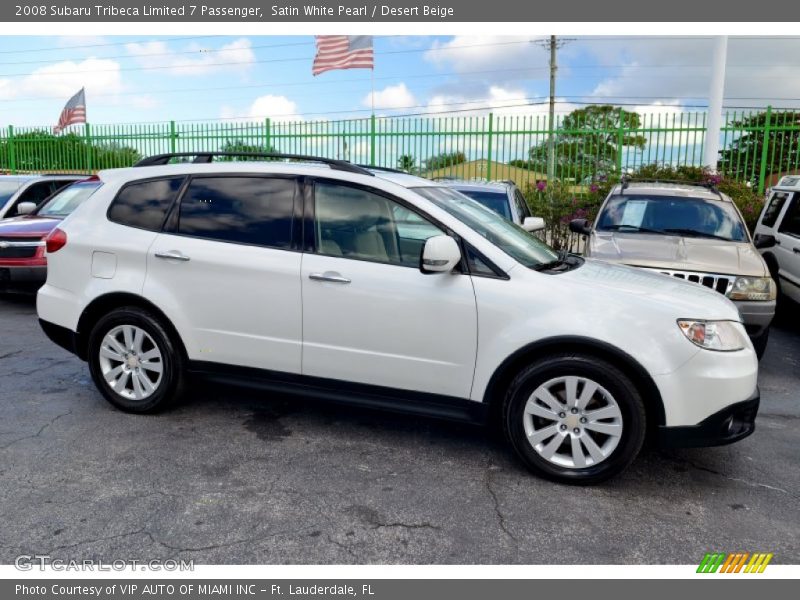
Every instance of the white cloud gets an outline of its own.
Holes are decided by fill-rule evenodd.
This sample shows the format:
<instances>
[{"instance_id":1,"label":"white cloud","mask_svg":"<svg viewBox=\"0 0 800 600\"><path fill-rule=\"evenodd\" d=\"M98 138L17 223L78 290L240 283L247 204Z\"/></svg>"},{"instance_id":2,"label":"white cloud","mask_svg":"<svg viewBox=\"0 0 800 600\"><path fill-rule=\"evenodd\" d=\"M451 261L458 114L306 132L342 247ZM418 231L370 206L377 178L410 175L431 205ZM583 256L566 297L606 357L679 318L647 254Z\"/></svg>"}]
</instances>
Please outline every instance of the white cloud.
<instances>
[{"instance_id":1,"label":"white cloud","mask_svg":"<svg viewBox=\"0 0 800 600\"><path fill-rule=\"evenodd\" d=\"M91 103L92 94L114 94L122 92L122 79L119 62L107 59L88 58L80 62L64 61L38 68L25 77L0 79L0 99L9 99L31 97L63 98L63 102L57 98L53 100L54 105L59 105L57 109L59 112L65 101L82 87L86 88L87 104Z\"/></svg>"},{"instance_id":2,"label":"white cloud","mask_svg":"<svg viewBox=\"0 0 800 600\"><path fill-rule=\"evenodd\" d=\"M173 51L167 43L159 41L126 44L126 50L131 56L135 57L140 65L147 68L158 68L175 75L189 76L206 75L212 72L244 71L250 68L256 60L250 40L246 38L241 38L215 49L192 44L182 50Z\"/></svg>"},{"instance_id":3,"label":"white cloud","mask_svg":"<svg viewBox=\"0 0 800 600\"><path fill-rule=\"evenodd\" d=\"M270 118L272 120L277 122L284 121L294 121L301 120L301 116L298 112L296 103L284 96L268 95L257 97L248 108L243 109L239 109L229 106L223 106L221 110L221 118L226 119L235 119L250 120Z\"/></svg>"},{"instance_id":4,"label":"white cloud","mask_svg":"<svg viewBox=\"0 0 800 600\"><path fill-rule=\"evenodd\" d=\"M401 109L412 107L417 104L417 100L407 87L406 84L401 82L399 84L387 86L382 90L371 92L362 100L362 105L368 107L372 106L372 98L374 95L374 107L377 109L384 109L388 110Z\"/></svg>"},{"instance_id":5,"label":"white cloud","mask_svg":"<svg viewBox=\"0 0 800 600\"><path fill-rule=\"evenodd\" d=\"M547 67L547 53L529 36L505 36L501 35L485 36L467 36L463 35L454 37L446 42L435 40L429 51L424 54L425 60L437 66L451 69L457 72L483 70L519 69L543 68Z\"/></svg>"}]
</instances>

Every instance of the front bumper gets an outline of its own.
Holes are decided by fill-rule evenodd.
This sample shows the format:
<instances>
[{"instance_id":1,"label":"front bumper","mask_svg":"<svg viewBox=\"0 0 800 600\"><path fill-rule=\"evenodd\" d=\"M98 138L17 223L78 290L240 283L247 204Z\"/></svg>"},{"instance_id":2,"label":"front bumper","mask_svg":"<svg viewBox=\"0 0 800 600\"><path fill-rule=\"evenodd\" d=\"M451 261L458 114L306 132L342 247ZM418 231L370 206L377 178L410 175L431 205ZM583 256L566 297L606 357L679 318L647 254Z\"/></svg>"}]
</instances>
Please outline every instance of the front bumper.
<instances>
[{"instance_id":1,"label":"front bumper","mask_svg":"<svg viewBox=\"0 0 800 600\"><path fill-rule=\"evenodd\" d=\"M760 401L760 395L758 387L754 394L747 400L730 405L711 415L696 425L686 426L660 426L658 430L658 443L662 448L696 447L716 446L730 444L740 440L752 434L755 429L755 421Z\"/></svg>"},{"instance_id":2,"label":"front bumper","mask_svg":"<svg viewBox=\"0 0 800 600\"><path fill-rule=\"evenodd\" d=\"M751 339L759 337L769 326L774 316L776 308L776 302L774 301L734 301L746 330Z\"/></svg>"}]
</instances>

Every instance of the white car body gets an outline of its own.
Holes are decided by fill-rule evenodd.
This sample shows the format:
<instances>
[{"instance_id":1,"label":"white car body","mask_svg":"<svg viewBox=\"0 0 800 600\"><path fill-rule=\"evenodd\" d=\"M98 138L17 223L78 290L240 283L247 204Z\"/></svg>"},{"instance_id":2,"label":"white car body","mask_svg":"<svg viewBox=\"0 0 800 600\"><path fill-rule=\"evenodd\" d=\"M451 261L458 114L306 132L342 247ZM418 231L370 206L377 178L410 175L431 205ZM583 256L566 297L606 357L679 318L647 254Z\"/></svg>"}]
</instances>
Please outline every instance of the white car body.
<instances>
[{"instance_id":1,"label":"white car body","mask_svg":"<svg viewBox=\"0 0 800 600\"><path fill-rule=\"evenodd\" d=\"M779 284L782 293L796 302L800 302L800 229L797 224L800 207L800 176L785 176L772 190L759 218L755 234L773 236L775 240L775 245L761 250L773 276Z\"/></svg>"},{"instance_id":2,"label":"white car body","mask_svg":"<svg viewBox=\"0 0 800 600\"><path fill-rule=\"evenodd\" d=\"M128 294L156 307L176 329L191 362L226 365L454 398L473 405L485 405L504 391L496 386L504 365L534 348L546 349L560 345L591 347L603 356L624 358L649 386L644 392L661 428L693 427L720 411L757 395L757 360L749 340L739 351L719 352L700 348L686 338L675 322L679 319L732 321L744 333L736 307L720 294L696 285L632 268L588 260L578 269L555 275L529 269L449 213L410 188L441 185L412 176L389 173L361 174L296 163L251 163L157 165L99 172L104 185L60 225L69 240L65 247L49 257L48 280L37 296L39 319L61 331L80 337L80 322L88 306L109 295ZM132 228L109 221L106 214L120 187L133 180L180 174L280 173L368 186L409 203L468 242L506 274L500 279L459 273L423 274L417 269L319 254L241 245ZM349 286L314 280L313 274L332 274L351 280ZM168 254L192 260L164 260L155 256Z\"/></svg>"}]
</instances>

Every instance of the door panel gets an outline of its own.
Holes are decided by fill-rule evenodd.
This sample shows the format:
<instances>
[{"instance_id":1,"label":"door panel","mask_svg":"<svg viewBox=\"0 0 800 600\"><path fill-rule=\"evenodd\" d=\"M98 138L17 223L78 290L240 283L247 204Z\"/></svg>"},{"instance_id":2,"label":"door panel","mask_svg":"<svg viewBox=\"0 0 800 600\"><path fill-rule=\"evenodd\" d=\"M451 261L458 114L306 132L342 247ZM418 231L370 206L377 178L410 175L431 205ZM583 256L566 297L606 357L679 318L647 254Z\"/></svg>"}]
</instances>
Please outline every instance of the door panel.
<instances>
[{"instance_id":1,"label":"door panel","mask_svg":"<svg viewBox=\"0 0 800 600\"><path fill-rule=\"evenodd\" d=\"M303 374L313 376L468 398L470 393L477 345L477 319L474 293L470 276L458 274L424 274L414 268L335 257L305 254L302 267L303 309ZM326 282L310 278L317 274L337 274L351 283Z\"/></svg>"},{"instance_id":2,"label":"door panel","mask_svg":"<svg viewBox=\"0 0 800 600\"><path fill-rule=\"evenodd\" d=\"M421 251L427 238L445 233L440 228L409 207L374 190L339 183L315 182L313 195L314 223L311 247L315 252L304 254L302 266L303 316L303 374L312 376L468 398L471 390L477 343L477 312L471 277L461 274L424 274L419 269Z\"/></svg>"},{"instance_id":3,"label":"door panel","mask_svg":"<svg viewBox=\"0 0 800 600\"><path fill-rule=\"evenodd\" d=\"M779 243L773 250L779 265L782 289L788 295L800 302L800 194L795 193L790 200L786 209L779 222L776 238Z\"/></svg>"},{"instance_id":4,"label":"door panel","mask_svg":"<svg viewBox=\"0 0 800 600\"><path fill-rule=\"evenodd\" d=\"M175 315L176 325L184 323L181 333L190 359L296 373L300 373L301 341L301 292L299 279L301 260L301 253L160 233L150 248L144 295ZM167 258L170 254L190 259Z\"/></svg>"}]
</instances>

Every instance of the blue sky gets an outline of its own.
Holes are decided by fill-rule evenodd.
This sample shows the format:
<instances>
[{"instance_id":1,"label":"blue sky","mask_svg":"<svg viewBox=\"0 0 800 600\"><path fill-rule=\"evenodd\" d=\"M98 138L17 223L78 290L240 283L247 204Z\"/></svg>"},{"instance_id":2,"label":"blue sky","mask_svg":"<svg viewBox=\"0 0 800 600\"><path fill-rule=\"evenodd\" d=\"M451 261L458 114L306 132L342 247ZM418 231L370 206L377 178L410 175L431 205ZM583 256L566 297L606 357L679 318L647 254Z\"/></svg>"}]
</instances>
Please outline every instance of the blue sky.
<instances>
[{"instance_id":1,"label":"blue sky","mask_svg":"<svg viewBox=\"0 0 800 600\"><path fill-rule=\"evenodd\" d=\"M82 86L86 86L88 121L98 123L225 119L327 119L365 116L369 113L371 81L369 70L330 71L315 78L310 74L314 48L312 36L90 37L0 36L0 125L49 125L55 122L66 99ZM378 114L441 113L467 108L514 114L539 114L545 107L519 105L545 101L548 88L547 52L533 38L518 36L401 36L376 38L375 103ZM711 38L605 37L572 38L559 52L558 111L569 111L580 101L626 103L641 111L674 111L706 102L712 43ZM726 95L730 106L800 106L800 38L758 38L730 39Z\"/></svg>"}]
</instances>

